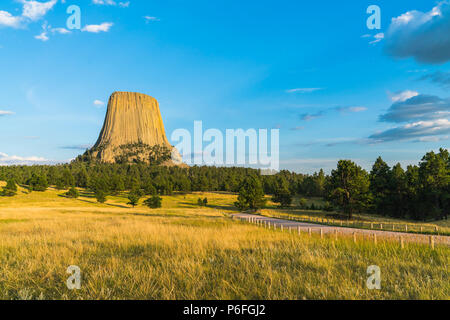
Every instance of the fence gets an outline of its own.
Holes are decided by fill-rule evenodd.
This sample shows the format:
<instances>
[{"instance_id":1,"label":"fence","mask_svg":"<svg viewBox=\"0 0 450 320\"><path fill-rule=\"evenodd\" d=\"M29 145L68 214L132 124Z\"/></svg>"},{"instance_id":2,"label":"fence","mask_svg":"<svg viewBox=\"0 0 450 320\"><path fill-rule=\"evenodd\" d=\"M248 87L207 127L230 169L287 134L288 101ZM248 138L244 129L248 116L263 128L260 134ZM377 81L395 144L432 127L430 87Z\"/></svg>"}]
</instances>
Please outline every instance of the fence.
<instances>
[{"instance_id":1,"label":"fence","mask_svg":"<svg viewBox=\"0 0 450 320\"><path fill-rule=\"evenodd\" d=\"M379 234L375 233L367 233L369 232L362 233L355 231L351 233L339 231L338 228L329 228L305 226L298 226L294 227L290 226L286 226L286 223L281 222L272 222L267 220L267 217L263 216L259 217L253 216L233 216L233 219L237 218L237 219L261 226L267 229L278 230L282 232L296 233L300 236L303 232L311 237L313 233L319 234L321 239L324 239L325 235L333 238L337 240L342 237L349 238L350 235L354 243L364 240L370 240L376 245L378 244ZM405 235L393 236L388 235L392 233L386 233L383 238L390 241L398 241L402 250L405 246L405 241L415 237L412 235L406 239ZM428 235L428 237L422 235L420 240L425 240L432 249L435 249L436 239L435 235ZM307 221L300 221L303 222L310 222L309 220Z\"/></svg>"},{"instance_id":2,"label":"fence","mask_svg":"<svg viewBox=\"0 0 450 320\"><path fill-rule=\"evenodd\" d=\"M270 217L306 223L312 223L324 225L351 228L385 231L408 233L416 233L432 235L447 235L447 232L441 232L438 226L434 226L413 224L405 224L390 222L375 222L359 221L339 220L326 218L312 217L290 216L286 216L274 214L270 214Z\"/></svg>"}]
</instances>

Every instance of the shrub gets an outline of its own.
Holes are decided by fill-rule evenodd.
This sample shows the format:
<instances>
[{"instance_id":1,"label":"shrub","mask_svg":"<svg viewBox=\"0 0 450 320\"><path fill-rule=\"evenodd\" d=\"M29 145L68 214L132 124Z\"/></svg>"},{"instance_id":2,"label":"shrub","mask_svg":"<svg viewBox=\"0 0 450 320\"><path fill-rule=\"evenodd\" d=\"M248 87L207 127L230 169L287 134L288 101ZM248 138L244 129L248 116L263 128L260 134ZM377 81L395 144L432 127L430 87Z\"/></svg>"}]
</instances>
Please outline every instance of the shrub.
<instances>
[{"instance_id":1,"label":"shrub","mask_svg":"<svg viewBox=\"0 0 450 320\"><path fill-rule=\"evenodd\" d=\"M106 195L104 191L102 190L96 190L95 195L96 198L99 203L105 203L107 199L106 200Z\"/></svg>"},{"instance_id":2,"label":"shrub","mask_svg":"<svg viewBox=\"0 0 450 320\"><path fill-rule=\"evenodd\" d=\"M148 206L149 208L153 208L153 209L157 208L161 208L162 206L162 198L157 195L153 195L152 197L144 201L144 204Z\"/></svg>"},{"instance_id":3,"label":"shrub","mask_svg":"<svg viewBox=\"0 0 450 320\"><path fill-rule=\"evenodd\" d=\"M67 193L66 192L66 196L69 198L71 198L75 199L79 197L79 193L77 189L75 187L71 187Z\"/></svg>"}]
</instances>

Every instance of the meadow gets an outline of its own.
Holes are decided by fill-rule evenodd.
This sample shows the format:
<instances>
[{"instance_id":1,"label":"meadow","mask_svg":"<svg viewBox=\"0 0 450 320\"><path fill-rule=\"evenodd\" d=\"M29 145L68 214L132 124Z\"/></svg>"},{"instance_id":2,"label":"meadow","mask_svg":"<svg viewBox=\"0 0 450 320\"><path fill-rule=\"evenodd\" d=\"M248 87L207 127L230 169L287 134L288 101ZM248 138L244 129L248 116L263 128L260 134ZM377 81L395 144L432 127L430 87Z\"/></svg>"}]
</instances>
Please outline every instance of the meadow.
<instances>
[{"instance_id":1,"label":"meadow","mask_svg":"<svg viewBox=\"0 0 450 320\"><path fill-rule=\"evenodd\" d=\"M407 243L403 250L397 242L381 241L376 247L369 240L356 243L343 237L337 240L264 229L251 224L231 219L229 214L235 212L233 205L237 195L222 193L205 193L181 194L163 197L163 208L150 209L141 205L131 209L124 196L109 197L106 204L98 204L89 192L82 192L80 199L68 199L60 195L64 192L51 189L43 193L29 193L21 188L17 196L10 198L0 198L0 299L450 299L450 283L449 278L450 247L438 246L433 250L425 245ZM371 264L381 267L381 290L369 290L366 285L367 269ZM79 266L82 272L81 290L68 290L66 269L71 265ZM199 207L196 200L200 198L208 197L208 207ZM269 203L269 210L278 210Z\"/></svg>"}]
</instances>

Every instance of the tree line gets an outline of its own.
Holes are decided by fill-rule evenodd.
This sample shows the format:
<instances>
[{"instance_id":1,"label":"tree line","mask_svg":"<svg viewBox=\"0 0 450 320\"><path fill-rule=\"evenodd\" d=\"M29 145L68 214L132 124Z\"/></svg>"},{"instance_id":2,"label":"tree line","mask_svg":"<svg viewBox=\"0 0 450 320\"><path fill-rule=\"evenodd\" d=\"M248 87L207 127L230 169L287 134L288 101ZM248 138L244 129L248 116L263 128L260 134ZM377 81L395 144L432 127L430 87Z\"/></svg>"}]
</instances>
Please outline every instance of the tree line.
<instances>
[{"instance_id":1,"label":"tree line","mask_svg":"<svg viewBox=\"0 0 450 320\"><path fill-rule=\"evenodd\" d=\"M284 170L274 175L262 175L260 170L238 167L228 167L194 166L189 168L148 165L143 163L131 164L122 163L114 164L75 161L69 164L50 166L10 166L0 167L0 179L8 182L1 195L12 196L18 190L14 188L17 184L25 186L31 191L45 191L50 184L58 189L85 188L93 191L98 199L102 200L108 195L116 195L124 191L129 191L130 204L136 203L135 199L144 195L169 195L175 192L208 191L219 191L239 193L236 206L242 210L257 210L265 205L264 195L272 195L272 200L282 207L291 207L293 196L322 197L328 201L323 208L313 208L329 211L343 211L350 219L354 213L365 212L400 218L408 218L418 220L430 220L447 218L450 207L450 158L447 150L441 148L438 153L430 152L425 155L418 165L409 165L405 171L399 163L390 168L380 156L376 161L369 173L351 160L340 160L330 175L326 175L323 170L311 175L300 174ZM152 201L158 204L159 200L155 197Z\"/></svg>"}]
</instances>

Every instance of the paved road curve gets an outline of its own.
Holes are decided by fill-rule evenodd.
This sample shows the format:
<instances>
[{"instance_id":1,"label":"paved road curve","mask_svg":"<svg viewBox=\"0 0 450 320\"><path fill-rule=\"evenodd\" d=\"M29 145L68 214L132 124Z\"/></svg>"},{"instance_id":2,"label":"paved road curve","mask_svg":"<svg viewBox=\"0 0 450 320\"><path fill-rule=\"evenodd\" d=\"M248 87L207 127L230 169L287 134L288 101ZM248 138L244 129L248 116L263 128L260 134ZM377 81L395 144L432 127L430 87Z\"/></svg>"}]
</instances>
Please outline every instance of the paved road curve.
<instances>
[{"instance_id":1,"label":"paved road curve","mask_svg":"<svg viewBox=\"0 0 450 320\"><path fill-rule=\"evenodd\" d=\"M426 243L430 243L430 236L428 235L417 234L397 232L365 229L350 228L330 226L304 222L300 222L268 217L253 214L241 213L239 214L234 214L232 218L258 223L266 227L270 224L272 228L275 226L280 230L281 226L286 230L293 229L297 232L299 228L303 232L308 232L309 228L313 232L319 233L321 229L324 234L335 234L336 230L338 234L354 235L352 234L355 233L360 236L370 237L376 234L378 238L387 238L399 240L401 236L406 241L411 242ZM444 244L450 246L450 237L446 236L433 236L434 242L437 244Z\"/></svg>"}]
</instances>

